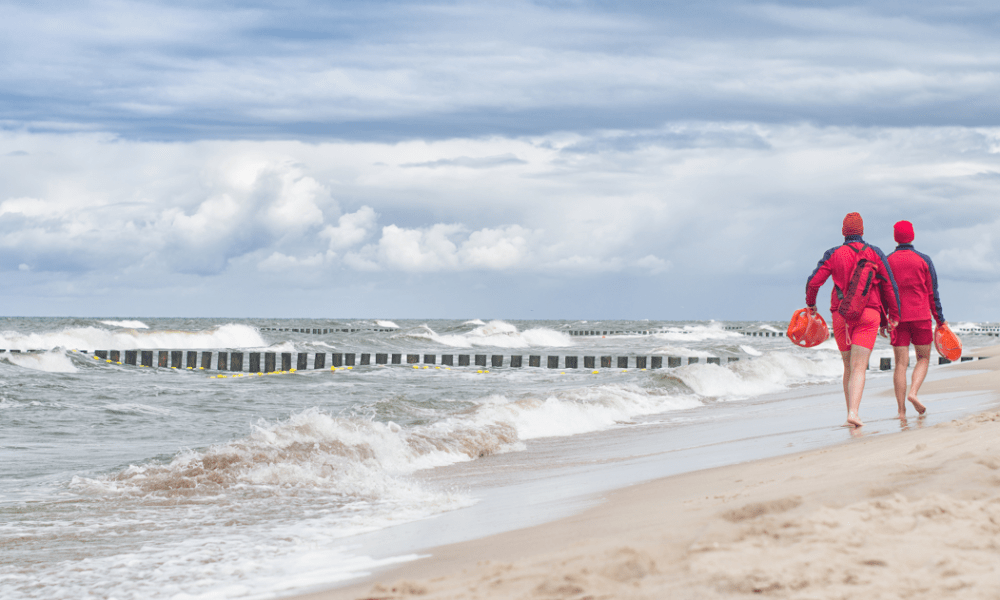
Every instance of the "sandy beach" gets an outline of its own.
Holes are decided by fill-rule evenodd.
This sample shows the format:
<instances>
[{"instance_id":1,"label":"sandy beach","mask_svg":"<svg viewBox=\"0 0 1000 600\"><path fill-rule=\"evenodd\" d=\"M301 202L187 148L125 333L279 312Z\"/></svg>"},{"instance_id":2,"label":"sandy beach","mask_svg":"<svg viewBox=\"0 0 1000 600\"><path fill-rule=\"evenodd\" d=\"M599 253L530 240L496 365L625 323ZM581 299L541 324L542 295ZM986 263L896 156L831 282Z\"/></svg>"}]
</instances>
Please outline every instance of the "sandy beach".
<instances>
[{"instance_id":1,"label":"sandy beach","mask_svg":"<svg viewBox=\"0 0 1000 600\"><path fill-rule=\"evenodd\" d=\"M995 598L1000 588L1000 410L925 427L911 410L907 429L891 435L866 436L863 428L848 442L826 448L664 478L604 494L600 505L554 522L433 549L428 556L344 588L301 596L299 600L503 598L726 598L753 595L794 598ZM1000 358L949 366L950 378L930 377L921 390L922 397L984 390L1000 396ZM977 350L977 356L1000 356L1000 346Z\"/></svg>"}]
</instances>

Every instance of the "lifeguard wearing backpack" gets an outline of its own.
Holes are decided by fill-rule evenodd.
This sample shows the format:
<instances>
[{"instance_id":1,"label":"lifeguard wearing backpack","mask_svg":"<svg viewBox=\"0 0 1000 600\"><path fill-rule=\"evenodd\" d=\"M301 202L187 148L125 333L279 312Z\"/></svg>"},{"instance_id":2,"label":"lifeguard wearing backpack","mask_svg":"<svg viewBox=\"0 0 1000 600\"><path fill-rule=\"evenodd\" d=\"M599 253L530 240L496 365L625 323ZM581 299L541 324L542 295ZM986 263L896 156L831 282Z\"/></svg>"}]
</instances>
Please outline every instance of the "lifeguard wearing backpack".
<instances>
[{"instance_id":1,"label":"lifeguard wearing backpack","mask_svg":"<svg viewBox=\"0 0 1000 600\"><path fill-rule=\"evenodd\" d=\"M873 286L879 278L877 264L865 257L864 250L870 247L867 243L859 250L849 244L845 245L856 253L858 257L846 288L843 292L839 287L834 286L840 301L837 310L847 321L857 321L869 303L869 295Z\"/></svg>"}]
</instances>

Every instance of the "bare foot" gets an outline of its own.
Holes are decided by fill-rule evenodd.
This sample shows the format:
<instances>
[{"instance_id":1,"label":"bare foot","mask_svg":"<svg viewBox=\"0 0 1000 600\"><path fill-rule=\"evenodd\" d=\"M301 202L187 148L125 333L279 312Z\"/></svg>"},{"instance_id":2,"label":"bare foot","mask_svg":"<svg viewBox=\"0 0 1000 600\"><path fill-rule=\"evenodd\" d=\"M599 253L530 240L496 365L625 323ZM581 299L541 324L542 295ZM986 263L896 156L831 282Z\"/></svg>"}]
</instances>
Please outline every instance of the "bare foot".
<instances>
[{"instance_id":1,"label":"bare foot","mask_svg":"<svg viewBox=\"0 0 1000 600\"><path fill-rule=\"evenodd\" d=\"M863 426L863 422L859 418L857 414L849 411L848 415L847 422L845 426L852 427L859 427Z\"/></svg>"},{"instance_id":2,"label":"bare foot","mask_svg":"<svg viewBox=\"0 0 1000 600\"><path fill-rule=\"evenodd\" d=\"M905 408L904 409L899 411L897 415L897 418L902 421L905 422L907 419Z\"/></svg>"},{"instance_id":3,"label":"bare foot","mask_svg":"<svg viewBox=\"0 0 1000 600\"><path fill-rule=\"evenodd\" d=\"M920 415L924 414L926 410L926 406L921 403L916 395L910 394L907 398L913 405L914 407Z\"/></svg>"}]
</instances>

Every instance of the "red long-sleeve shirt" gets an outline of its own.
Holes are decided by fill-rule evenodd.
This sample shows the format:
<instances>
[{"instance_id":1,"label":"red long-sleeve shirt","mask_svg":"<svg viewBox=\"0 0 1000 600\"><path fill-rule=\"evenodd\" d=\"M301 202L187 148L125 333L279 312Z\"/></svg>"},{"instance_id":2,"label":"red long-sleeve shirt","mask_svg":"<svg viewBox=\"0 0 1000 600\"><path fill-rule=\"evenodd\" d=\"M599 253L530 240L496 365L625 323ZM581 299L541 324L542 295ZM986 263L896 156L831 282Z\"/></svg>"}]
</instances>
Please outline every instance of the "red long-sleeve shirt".
<instances>
[{"instance_id":1,"label":"red long-sleeve shirt","mask_svg":"<svg viewBox=\"0 0 1000 600\"><path fill-rule=\"evenodd\" d=\"M866 245L861 236L847 236L843 245L828 249L807 281L806 292L806 306L815 306L818 291L829 277L833 277L834 287L831 297L831 312L837 312L841 296L841 290L846 289L857 262L862 257L866 258L876 266L878 284L869 291L867 307L873 308L890 320L899 321L899 292L890 266L885 256L879 248L871 245L864 249L861 254L847 247L849 245L859 251Z\"/></svg>"},{"instance_id":2,"label":"red long-sleeve shirt","mask_svg":"<svg viewBox=\"0 0 1000 600\"><path fill-rule=\"evenodd\" d=\"M930 257L915 250L911 244L900 244L887 258L898 285L900 296L900 317L902 321L923 321L933 317L939 325L945 321L938 291L936 272Z\"/></svg>"}]
</instances>

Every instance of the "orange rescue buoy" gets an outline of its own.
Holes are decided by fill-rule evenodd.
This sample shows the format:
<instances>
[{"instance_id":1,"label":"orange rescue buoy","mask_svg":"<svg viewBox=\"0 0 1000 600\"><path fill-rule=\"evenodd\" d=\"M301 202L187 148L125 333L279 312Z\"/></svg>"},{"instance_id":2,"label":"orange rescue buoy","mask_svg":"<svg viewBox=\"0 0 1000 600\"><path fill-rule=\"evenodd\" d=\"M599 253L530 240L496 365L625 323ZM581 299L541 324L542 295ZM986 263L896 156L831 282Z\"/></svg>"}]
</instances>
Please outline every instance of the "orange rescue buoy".
<instances>
[{"instance_id":1,"label":"orange rescue buoy","mask_svg":"<svg viewBox=\"0 0 1000 600\"><path fill-rule=\"evenodd\" d=\"M829 338L829 330L826 322L820 314L807 308L803 308L794 313L789 324L786 335L795 344L802 347L812 347L820 344Z\"/></svg>"},{"instance_id":2,"label":"orange rescue buoy","mask_svg":"<svg viewBox=\"0 0 1000 600\"><path fill-rule=\"evenodd\" d=\"M936 327L934 338L936 348L939 354L951 361L956 361L962 356L962 345L959 339L945 323Z\"/></svg>"}]
</instances>

